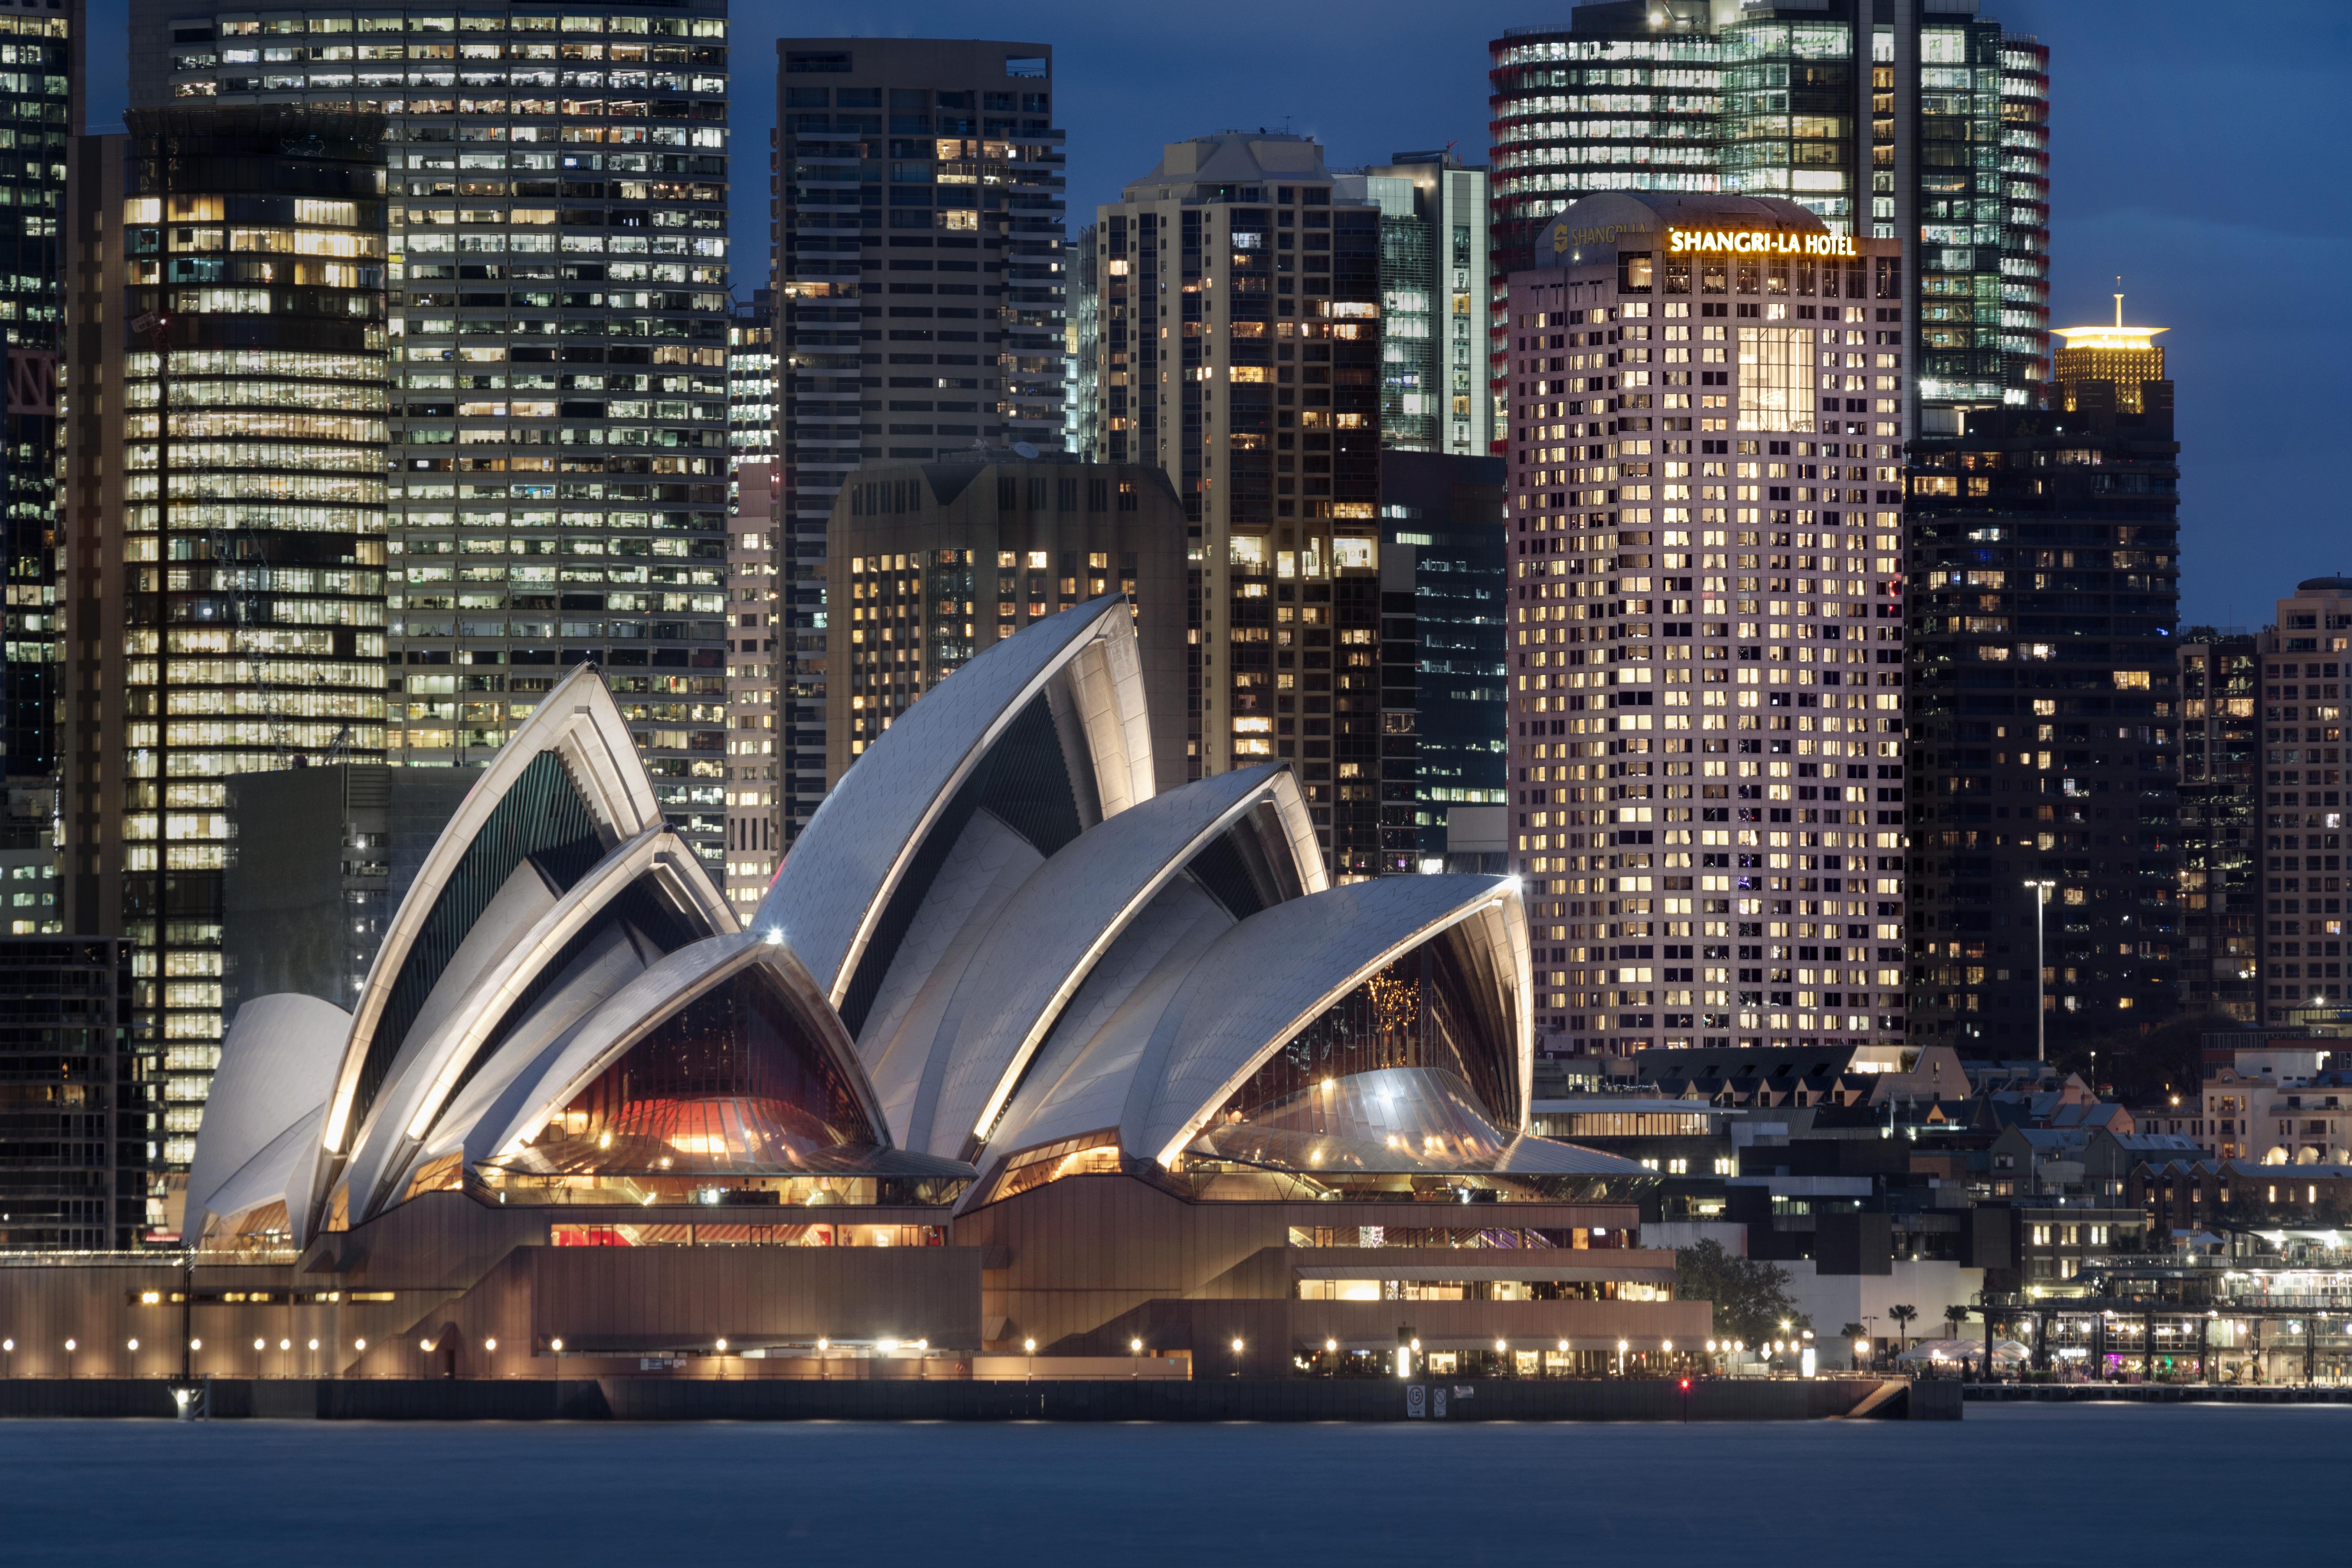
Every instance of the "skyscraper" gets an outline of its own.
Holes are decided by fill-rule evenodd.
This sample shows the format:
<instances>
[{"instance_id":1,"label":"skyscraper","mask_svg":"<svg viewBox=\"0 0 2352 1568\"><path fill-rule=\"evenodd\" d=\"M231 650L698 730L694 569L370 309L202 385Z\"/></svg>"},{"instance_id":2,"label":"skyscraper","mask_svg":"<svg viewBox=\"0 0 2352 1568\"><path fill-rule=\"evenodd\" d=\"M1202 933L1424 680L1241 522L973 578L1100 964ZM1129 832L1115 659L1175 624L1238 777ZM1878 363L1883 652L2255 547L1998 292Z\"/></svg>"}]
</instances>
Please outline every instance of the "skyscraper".
<instances>
[{"instance_id":1,"label":"skyscraper","mask_svg":"<svg viewBox=\"0 0 2352 1568\"><path fill-rule=\"evenodd\" d=\"M1381 208L1382 444L1391 450L1487 456L1496 424L1483 361L1489 337L1487 180L1485 169L1465 167L1447 151L1397 153L1390 163L1339 176L1338 190L1352 199L1370 201Z\"/></svg>"},{"instance_id":2,"label":"skyscraper","mask_svg":"<svg viewBox=\"0 0 2352 1568\"><path fill-rule=\"evenodd\" d=\"M0 552L5 552L5 670L0 672L0 766L13 778L35 779L51 773L57 762L57 585L54 374L61 316L59 230L72 106L80 100L83 7L80 0L70 0L66 9L0 14L0 109L7 124L0 128L0 320L7 346L5 425L0 425Z\"/></svg>"},{"instance_id":3,"label":"skyscraper","mask_svg":"<svg viewBox=\"0 0 2352 1568\"><path fill-rule=\"evenodd\" d=\"M2137 1030L2159 1021L2174 1006L2180 877L2177 525L2178 458L2170 381L2082 376L2066 384L2059 408L1945 410L1912 446L1908 472L1910 673L1916 786L1911 805L1912 1039L2011 1057L2032 1044L2038 991L2053 1042ZM2042 952L2036 955L2035 900L2045 899ZM2161 358L2141 357L2126 368L2161 373Z\"/></svg>"},{"instance_id":4,"label":"skyscraper","mask_svg":"<svg viewBox=\"0 0 2352 1568\"><path fill-rule=\"evenodd\" d=\"M1511 463L1511 865L1525 879L1535 957L1537 1022L1549 1046L1580 1055L1626 1054L1650 1047L1867 1047L1887 1061L1904 1036L1902 807L1906 783L1898 486L1906 289L1899 242L1837 234L1807 208L1780 197L1589 196L1546 226L1535 249L1542 264L1513 273L1508 305Z\"/></svg>"},{"instance_id":5,"label":"skyscraper","mask_svg":"<svg viewBox=\"0 0 2352 1568\"><path fill-rule=\"evenodd\" d=\"M1381 868L1386 873L1418 872L1436 864L1450 871L1493 873L1505 868L1485 847L1507 801L1509 690L1506 665L1509 612L1505 464L1498 458L1390 450L1381 458ZM1456 835L1454 826L1473 822L1481 831Z\"/></svg>"},{"instance_id":6,"label":"skyscraper","mask_svg":"<svg viewBox=\"0 0 2352 1568\"><path fill-rule=\"evenodd\" d=\"M383 119L347 108L191 103L129 112L130 135L76 139L64 412L73 434L63 467L68 612L60 628L72 670L59 776L67 930L136 941L131 1040L163 1099L158 1176L168 1184L186 1171L223 1035L222 918L228 779L236 774L386 756L385 538L389 336L383 312L387 247ZM151 1221L170 1225L169 1194L151 1189Z\"/></svg>"},{"instance_id":7,"label":"skyscraper","mask_svg":"<svg viewBox=\"0 0 2352 1568\"><path fill-rule=\"evenodd\" d=\"M1573 6L1570 26L1512 27L1490 45L1492 226L1490 259L1497 289L1511 273L1536 264L1535 239L1552 217L1589 194L1615 191L1700 195L1721 189L1722 53L1708 0L1618 1Z\"/></svg>"},{"instance_id":8,"label":"skyscraper","mask_svg":"<svg viewBox=\"0 0 2352 1568\"><path fill-rule=\"evenodd\" d=\"M2258 639L2253 636L2189 627L2179 648L2181 740L2179 798L2182 862L2178 972L2181 1006L2192 1014L2221 1014L2251 1025L2260 1020L2261 894L2261 723L2258 710Z\"/></svg>"},{"instance_id":9,"label":"skyscraper","mask_svg":"<svg viewBox=\"0 0 2352 1568\"><path fill-rule=\"evenodd\" d=\"M2294 594L2278 601L2275 624L2260 637L2261 786L2258 824L2263 933L2262 1022L2269 1026L2324 1025L2339 1032L2352 1018L2345 989L2344 683L2352 657L2352 577L2323 576L2300 582Z\"/></svg>"},{"instance_id":10,"label":"skyscraper","mask_svg":"<svg viewBox=\"0 0 2352 1568\"><path fill-rule=\"evenodd\" d=\"M1059 449L1063 440L1066 290L1063 133L1055 127L1051 46L1019 42L830 37L779 40L779 136L772 174L772 274L782 306L782 449L786 467L780 640L791 639L781 715L783 831L789 843L824 793L824 529L845 479L862 461L929 461L985 442Z\"/></svg>"},{"instance_id":11,"label":"skyscraper","mask_svg":"<svg viewBox=\"0 0 2352 1568\"><path fill-rule=\"evenodd\" d=\"M1370 875L1380 868L1381 582L1378 563L1381 405L1380 208L1344 199L1315 142L1287 132L1221 132L1167 145L1160 164L1097 212L1101 361L1099 460L1152 463L1165 470L1183 501L1199 593L1192 650L1200 708L1190 717L1187 750L1196 777L1272 758L1294 759L1333 875Z\"/></svg>"},{"instance_id":12,"label":"skyscraper","mask_svg":"<svg viewBox=\"0 0 2352 1568\"><path fill-rule=\"evenodd\" d=\"M1860 0L1704 4L1699 0L1618 0L1575 7L1570 26L1513 29L1491 45L1496 278L1528 263L1528 247L1543 222L1585 193L1612 190L1737 194L1790 198L1812 212L1834 233L1906 240L1915 258L1911 285L1917 334L1911 371L1921 406L2028 405L2047 376L2047 48L1977 16L1977 0L1874 0L1864 21Z\"/></svg>"},{"instance_id":13,"label":"skyscraper","mask_svg":"<svg viewBox=\"0 0 2352 1568\"><path fill-rule=\"evenodd\" d=\"M212 0L132 0L130 46L131 102L233 101L351 106L385 117L394 177L388 283L398 355L388 521L395 574L387 630L395 664L389 760L408 766L481 765L571 662L597 661L623 702L668 817L709 862L723 858L728 415L728 26L724 0L649 5L592 0L557 11L500 5L468 13L401 5L367 11L240 13Z\"/></svg>"},{"instance_id":14,"label":"skyscraper","mask_svg":"<svg viewBox=\"0 0 2352 1568\"><path fill-rule=\"evenodd\" d=\"M784 470L779 458L775 295L761 287L749 302L738 302L730 330L730 523L728 591L725 891L739 909L758 902L782 853L778 672L791 654L778 641L780 531L778 523Z\"/></svg>"}]
</instances>

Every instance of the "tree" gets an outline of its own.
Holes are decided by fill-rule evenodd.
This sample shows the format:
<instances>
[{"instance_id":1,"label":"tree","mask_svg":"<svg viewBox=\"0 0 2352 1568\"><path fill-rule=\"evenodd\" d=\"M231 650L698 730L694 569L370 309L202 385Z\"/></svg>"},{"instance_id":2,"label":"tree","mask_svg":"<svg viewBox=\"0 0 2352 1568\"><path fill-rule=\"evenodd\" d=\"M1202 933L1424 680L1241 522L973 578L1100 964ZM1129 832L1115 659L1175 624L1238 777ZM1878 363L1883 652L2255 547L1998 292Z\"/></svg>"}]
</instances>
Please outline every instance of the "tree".
<instances>
[{"instance_id":1,"label":"tree","mask_svg":"<svg viewBox=\"0 0 2352 1568\"><path fill-rule=\"evenodd\" d=\"M1952 1337L1960 1338L1959 1329L1967 1321L1973 1308L1964 1302L1954 1302L1947 1305L1944 1310L1944 1319L1952 1330Z\"/></svg>"},{"instance_id":2,"label":"tree","mask_svg":"<svg viewBox=\"0 0 2352 1568\"><path fill-rule=\"evenodd\" d=\"M1785 1291L1790 1274L1769 1262L1733 1256L1716 1241L1704 1240L1690 1247L1676 1249L1675 1298L1713 1302L1717 1335L1754 1344L1776 1337L1773 1331L1783 1319L1802 1324L1805 1321Z\"/></svg>"},{"instance_id":3,"label":"tree","mask_svg":"<svg viewBox=\"0 0 2352 1568\"><path fill-rule=\"evenodd\" d=\"M1898 1325L1898 1354L1906 1347L1907 1341L1907 1324L1918 1317L1918 1310L1915 1305L1896 1304L1888 1308L1888 1317Z\"/></svg>"}]
</instances>

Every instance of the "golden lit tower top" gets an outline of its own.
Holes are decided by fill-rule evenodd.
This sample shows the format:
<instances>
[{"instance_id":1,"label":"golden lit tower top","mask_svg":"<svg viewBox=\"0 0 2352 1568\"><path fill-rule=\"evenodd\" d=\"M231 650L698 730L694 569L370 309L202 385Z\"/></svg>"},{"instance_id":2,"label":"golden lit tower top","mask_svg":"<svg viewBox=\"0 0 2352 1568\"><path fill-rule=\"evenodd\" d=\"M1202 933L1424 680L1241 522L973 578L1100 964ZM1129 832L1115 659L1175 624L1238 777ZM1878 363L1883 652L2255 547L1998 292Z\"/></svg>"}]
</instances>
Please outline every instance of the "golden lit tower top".
<instances>
[{"instance_id":1,"label":"golden lit tower top","mask_svg":"<svg viewBox=\"0 0 2352 1568\"><path fill-rule=\"evenodd\" d=\"M2063 409L2071 412L2076 408L2076 387L2081 381L2112 381L2116 389L2116 408L2120 412L2143 413L2141 383L2166 379L2165 351L2152 342L2156 334L2169 329L2126 326L2123 320L2123 292L2116 292L2116 320L2114 324L2056 330L2055 334L2065 342L2055 356L2055 376Z\"/></svg>"}]
</instances>

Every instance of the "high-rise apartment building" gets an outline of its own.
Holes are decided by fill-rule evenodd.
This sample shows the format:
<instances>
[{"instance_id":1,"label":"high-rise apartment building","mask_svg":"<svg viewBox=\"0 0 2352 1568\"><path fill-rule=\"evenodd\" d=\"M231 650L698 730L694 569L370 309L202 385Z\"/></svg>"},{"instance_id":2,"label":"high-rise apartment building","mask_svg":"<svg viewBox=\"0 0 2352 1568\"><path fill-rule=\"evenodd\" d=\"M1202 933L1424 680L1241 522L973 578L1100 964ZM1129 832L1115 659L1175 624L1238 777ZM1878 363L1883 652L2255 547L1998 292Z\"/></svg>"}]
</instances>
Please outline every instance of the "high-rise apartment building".
<instances>
[{"instance_id":1,"label":"high-rise apartment building","mask_svg":"<svg viewBox=\"0 0 2352 1568\"><path fill-rule=\"evenodd\" d=\"M2268 1026L2323 1026L2338 1034L2352 1021L2352 1003L2346 997L2344 682L2352 673L2352 577L2325 576L2299 582L2294 594L2278 601L2275 625L2260 636L2261 789L2258 805L2263 960L2261 968L2262 1023Z\"/></svg>"},{"instance_id":2,"label":"high-rise apartment building","mask_svg":"<svg viewBox=\"0 0 2352 1568\"><path fill-rule=\"evenodd\" d=\"M1615 0L1576 7L1568 26L1511 29L1490 46L1496 279L1534 261L1528 248L1545 222L1586 194L1601 191L1732 194L1791 199L1837 234L1904 240L1910 247L1916 325L1910 370L1921 406L2028 405L2047 376L2047 48L1977 16L1977 0Z\"/></svg>"},{"instance_id":3,"label":"high-rise apartment building","mask_svg":"<svg viewBox=\"0 0 2352 1568\"><path fill-rule=\"evenodd\" d=\"M1486 370L1491 302L1487 284L1487 180L1485 169L1465 167L1447 151L1396 153L1391 163L1340 176L1336 188L1345 197L1370 202L1381 209L1382 436L1387 449L1487 456L1496 425Z\"/></svg>"},{"instance_id":4,"label":"high-rise apartment building","mask_svg":"<svg viewBox=\"0 0 2352 1568\"><path fill-rule=\"evenodd\" d=\"M724 0L652 5L592 0L557 9L496 4L474 11L410 5L254 13L201 0L132 0L130 40L131 102L149 105L198 100L344 106L384 116L392 175L388 294L397 362L388 524L395 574L387 630L396 667L388 720L392 763L413 766L480 766L572 662L598 662L625 708L668 818L709 862L723 858L728 446L728 23Z\"/></svg>"},{"instance_id":5,"label":"high-rise apartment building","mask_svg":"<svg viewBox=\"0 0 2352 1568\"><path fill-rule=\"evenodd\" d=\"M1493 458L1390 450L1381 458L1381 870L1391 873L1421 871L1435 866L1450 871L1498 872L1505 868L1486 863L1491 833L1454 834L1455 823L1475 820L1483 829L1507 804L1509 693L1507 672L1509 587L1504 462Z\"/></svg>"},{"instance_id":6,"label":"high-rise apartment building","mask_svg":"<svg viewBox=\"0 0 2352 1568\"><path fill-rule=\"evenodd\" d=\"M2179 808L2181 861L2178 955L2179 992L2182 1010L2194 1015L2221 1015L2250 1024L2259 1023L2261 931L2261 862L2255 826L2260 819L2262 763L2258 686L2259 639L2250 635L2189 627L2177 649L2181 739Z\"/></svg>"},{"instance_id":7,"label":"high-rise apartment building","mask_svg":"<svg viewBox=\"0 0 2352 1568\"><path fill-rule=\"evenodd\" d=\"M993 644L1037 620L1111 594L1124 595L1133 612L1140 677L1150 700L1153 755L1160 788L1174 788L1187 778L1182 724L1188 672L1188 574L1181 505L1164 472L1145 464L1091 464L1068 454L1038 452L1023 447L980 449L938 464L887 463L863 468L836 503L829 546L831 603L828 773L835 782L923 693Z\"/></svg>"},{"instance_id":8,"label":"high-rise apartment building","mask_svg":"<svg viewBox=\"0 0 2352 1568\"><path fill-rule=\"evenodd\" d=\"M186 1171L224 1033L222 916L230 776L386 757L386 529L390 333L383 315L387 243L383 119L344 108L189 103L129 112L130 136L82 137L73 144L62 414L70 436L62 467L63 638L70 682L61 734L59 823L67 931L136 942L131 1041L163 1095L159 1176L174 1183ZM169 1194L156 1190L152 1222L170 1226Z\"/></svg>"},{"instance_id":9,"label":"high-rise apartment building","mask_svg":"<svg viewBox=\"0 0 2352 1568\"><path fill-rule=\"evenodd\" d=\"M737 494L729 551L730 631L728 657L727 831L724 888L730 902L745 913L763 896L782 857L779 706L778 567L782 472L780 464L766 459L743 463L736 474Z\"/></svg>"},{"instance_id":10,"label":"high-rise apartment building","mask_svg":"<svg viewBox=\"0 0 2352 1568\"><path fill-rule=\"evenodd\" d=\"M1589 196L1547 226L1508 293L1511 597L1510 854L1528 900L1538 1026L1548 1048L1602 1056L1654 1047L1862 1048L1887 1060L1903 1038L1905 730L1899 473L1906 378L1905 247L1841 233L1786 198L1650 195Z\"/></svg>"},{"instance_id":11,"label":"high-rise apartment building","mask_svg":"<svg viewBox=\"0 0 2352 1568\"><path fill-rule=\"evenodd\" d=\"M84 15L81 0L67 0L63 6L0 13L0 331L6 344L6 406L0 426L0 562L6 589L0 625L0 772L16 778L35 779L52 773L57 761L57 595L55 362L58 347L61 216L73 107L79 102Z\"/></svg>"},{"instance_id":12,"label":"high-rise apartment building","mask_svg":"<svg viewBox=\"0 0 2352 1568\"><path fill-rule=\"evenodd\" d=\"M1914 1043L1954 1045L1965 1053L2013 1056L2032 1043L2038 995L2053 1041L2133 1031L2161 1020L2175 1004L2182 835L2177 814L2182 692L2178 648L2177 457L2171 382L2083 377L2071 384L2072 411L1999 408L1947 413L1913 445L1908 471L1910 671L1916 786L1911 809L1911 1015ZM2035 900L2044 899L2042 952L2036 955Z\"/></svg>"},{"instance_id":13,"label":"high-rise apartment building","mask_svg":"<svg viewBox=\"0 0 2352 1568\"><path fill-rule=\"evenodd\" d=\"M772 274L782 306L781 450L786 468L780 640L791 639L781 701L785 839L805 825L824 790L825 528L845 481L862 462L944 459L978 443L1061 447L1065 416L1066 272L1063 132L1055 126L1051 47L1020 42L839 37L779 40L779 135L772 178Z\"/></svg>"},{"instance_id":14,"label":"high-rise apartment building","mask_svg":"<svg viewBox=\"0 0 2352 1568\"><path fill-rule=\"evenodd\" d=\"M1160 164L1097 211L1103 461L1151 463L1168 474L1183 503L1198 584L1193 651L1199 707L1188 716L1187 754L1195 777L1275 758L1295 759L1330 870L1338 877L1374 874L1380 868L1381 700L1379 527L1381 343L1379 207L1345 199L1314 141L1284 132L1224 132L1168 144Z\"/></svg>"}]
</instances>

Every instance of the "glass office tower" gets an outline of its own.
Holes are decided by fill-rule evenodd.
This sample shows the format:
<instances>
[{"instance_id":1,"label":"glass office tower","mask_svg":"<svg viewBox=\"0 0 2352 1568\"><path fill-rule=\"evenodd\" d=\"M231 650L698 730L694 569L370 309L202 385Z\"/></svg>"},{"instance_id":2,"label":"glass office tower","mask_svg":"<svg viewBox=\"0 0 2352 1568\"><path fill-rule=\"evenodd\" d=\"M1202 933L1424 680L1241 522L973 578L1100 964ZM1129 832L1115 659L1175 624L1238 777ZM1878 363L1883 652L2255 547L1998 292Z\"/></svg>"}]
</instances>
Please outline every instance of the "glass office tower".
<instances>
[{"instance_id":1,"label":"glass office tower","mask_svg":"<svg viewBox=\"0 0 2352 1568\"><path fill-rule=\"evenodd\" d=\"M736 303L729 329L730 440L730 485L744 466L757 463L774 464L777 451L777 399L774 296L770 289L760 288L750 301ZM730 502L737 494L730 487Z\"/></svg>"},{"instance_id":2,"label":"glass office tower","mask_svg":"<svg viewBox=\"0 0 2352 1568\"><path fill-rule=\"evenodd\" d=\"M795 837L825 793L825 524L846 477L863 462L945 459L982 443L1061 448L1065 418L1066 272L1063 132L1055 127L1052 47L1026 42L831 37L779 39L779 138L772 170L772 269L782 305L782 452L786 465L780 640L791 639L782 700L783 834Z\"/></svg>"},{"instance_id":3,"label":"glass office tower","mask_svg":"<svg viewBox=\"0 0 2352 1568\"><path fill-rule=\"evenodd\" d=\"M0 760L7 775L29 779L48 773L56 763L56 537L54 372L60 315L58 222L66 179L71 105L79 99L81 4L76 0L65 14L0 14L0 323L7 346L7 401L0 435L0 552L5 574L5 679L0 681Z\"/></svg>"},{"instance_id":4,"label":"glass office tower","mask_svg":"<svg viewBox=\"0 0 2352 1568\"><path fill-rule=\"evenodd\" d=\"M2047 302L2047 47L1976 16L1976 0L1894 0L1860 10L1862 0L1708 5L1697 0L1579 5L1569 26L1514 29L1491 44L1496 279L1530 262L1526 248L1541 225L1583 194L1600 191L1734 194L1793 199L1837 232L1909 243L1917 338L1912 371L1917 408L2032 405L2049 374Z\"/></svg>"},{"instance_id":5,"label":"glass office tower","mask_svg":"<svg viewBox=\"0 0 2352 1568\"><path fill-rule=\"evenodd\" d=\"M398 666L389 717L392 762L411 766L480 766L572 662L604 666L671 820L713 866L723 860L728 446L728 23L723 0L653 6L594 0L562 8L387 6L258 12L194 0L132 0L130 47L132 102L240 101L352 106L385 116L394 175L388 285L399 374L393 412L391 650Z\"/></svg>"},{"instance_id":6,"label":"glass office tower","mask_svg":"<svg viewBox=\"0 0 2352 1568\"><path fill-rule=\"evenodd\" d=\"M68 930L134 941L131 1037L163 1100L151 1223L172 1224L169 1186L186 1172L224 1035L223 899L229 856L228 779L242 773L383 760L386 755L387 237L383 118L345 109L194 104L129 111L130 136L78 139L63 411L75 433L65 459L68 616L59 632L71 656L59 784Z\"/></svg>"},{"instance_id":7,"label":"glass office tower","mask_svg":"<svg viewBox=\"0 0 2352 1568\"><path fill-rule=\"evenodd\" d=\"M1397 153L1391 163L1339 177L1339 189L1381 206L1381 289L1383 315L1382 442L1387 449L1486 456L1495 426L1483 373L1490 304L1486 289L1487 171L1465 166L1447 151Z\"/></svg>"},{"instance_id":8,"label":"glass office tower","mask_svg":"<svg viewBox=\"0 0 2352 1568\"><path fill-rule=\"evenodd\" d=\"M1508 793L1507 558L1505 464L1493 458L1391 450L1381 458L1381 871L1390 873L1426 871L1495 872L1504 870L1502 818Z\"/></svg>"}]
</instances>

